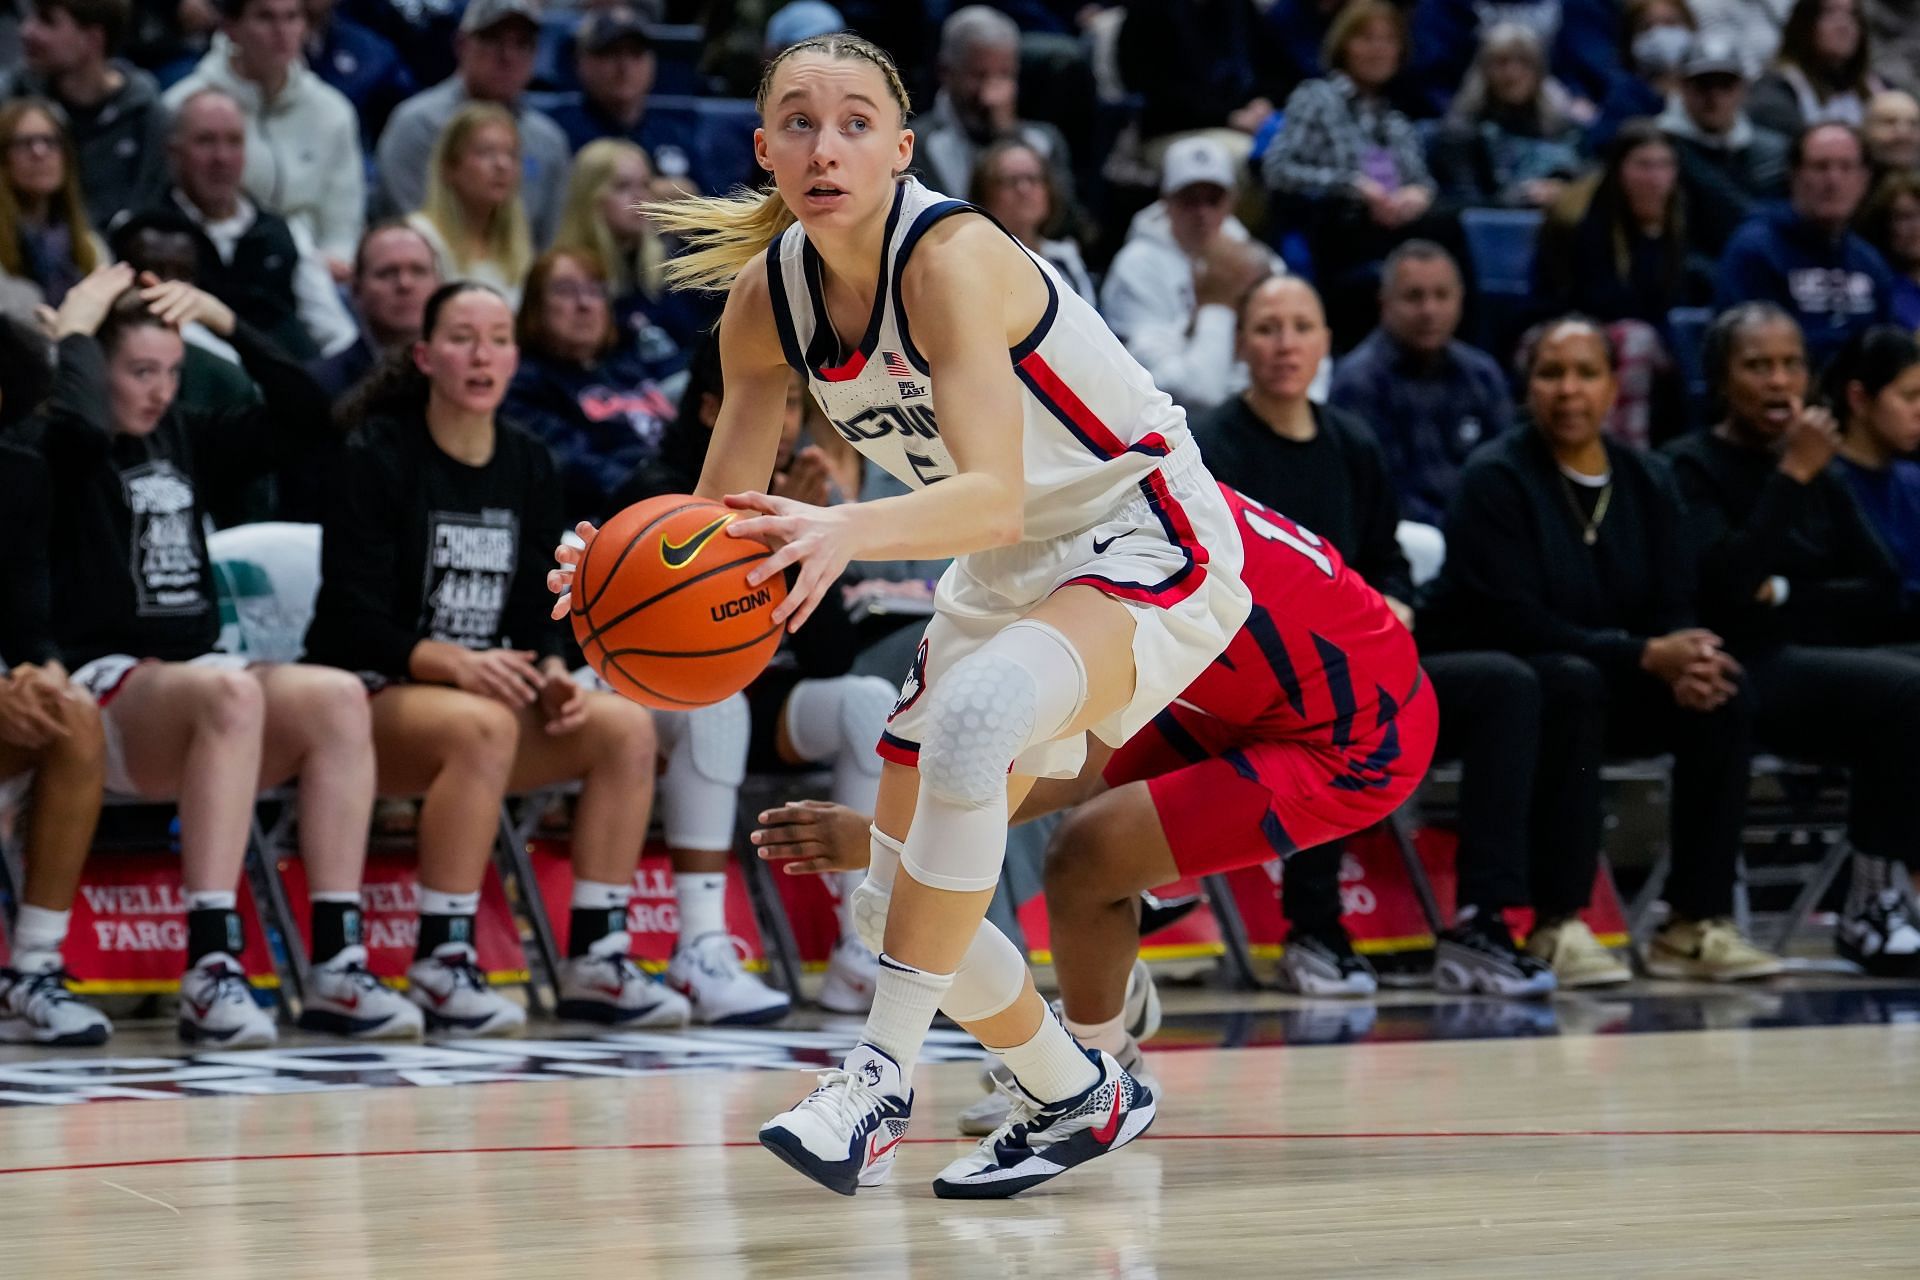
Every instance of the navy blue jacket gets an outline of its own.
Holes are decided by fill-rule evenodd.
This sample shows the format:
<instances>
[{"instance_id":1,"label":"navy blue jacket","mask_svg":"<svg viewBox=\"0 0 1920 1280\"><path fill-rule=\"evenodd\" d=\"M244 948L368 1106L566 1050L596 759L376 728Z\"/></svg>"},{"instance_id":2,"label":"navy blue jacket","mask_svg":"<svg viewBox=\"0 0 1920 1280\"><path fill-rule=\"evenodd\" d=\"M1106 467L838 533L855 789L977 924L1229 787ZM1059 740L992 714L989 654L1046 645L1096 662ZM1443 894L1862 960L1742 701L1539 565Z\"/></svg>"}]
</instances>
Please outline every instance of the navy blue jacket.
<instances>
[{"instance_id":1,"label":"navy blue jacket","mask_svg":"<svg viewBox=\"0 0 1920 1280\"><path fill-rule=\"evenodd\" d=\"M675 417L675 405L648 376L643 362L619 350L597 365L585 367L530 353L525 353L500 414L543 441L552 453L562 480L568 525L580 519L600 520L612 512L611 495L639 466L658 455L666 429Z\"/></svg>"},{"instance_id":2,"label":"navy blue jacket","mask_svg":"<svg viewBox=\"0 0 1920 1280\"><path fill-rule=\"evenodd\" d=\"M418 86L390 43L363 25L335 16L319 43L310 40L305 51L309 66L325 82L338 90L355 106L361 125L363 151L370 159L387 119L398 104L415 93Z\"/></svg>"},{"instance_id":3,"label":"navy blue jacket","mask_svg":"<svg viewBox=\"0 0 1920 1280\"><path fill-rule=\"evenodd\" d=\"M1720 263L1716 301L1722 308L1742 301L1761 300L1777 303L1794 316L1804 332L1810 362L1817 370L1859 330L1892 321L1893 273L1879 253L1852 231L1835 240L1799 216L1789 205L1772 206L1748 220L1728 242Z\"/></svg>"}]
</instances>

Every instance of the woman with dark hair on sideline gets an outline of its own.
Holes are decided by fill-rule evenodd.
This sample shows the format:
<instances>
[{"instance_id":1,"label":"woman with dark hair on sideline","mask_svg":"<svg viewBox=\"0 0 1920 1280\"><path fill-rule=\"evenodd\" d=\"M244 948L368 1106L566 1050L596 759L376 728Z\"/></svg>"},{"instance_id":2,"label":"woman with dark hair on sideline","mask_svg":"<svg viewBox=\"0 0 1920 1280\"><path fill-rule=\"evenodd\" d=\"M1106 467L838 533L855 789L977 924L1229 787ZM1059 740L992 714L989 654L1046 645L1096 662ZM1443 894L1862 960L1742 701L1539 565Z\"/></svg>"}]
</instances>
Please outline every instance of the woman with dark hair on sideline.
<instances>
[{"instance_id":1,"label":"woman with dark hair on sideline","mask_svg":"<svg viewBox=\"0 0 1920 1280\"><path fill-rule=\"evenodd\" d=\"M1586 946L1592 936L1572 912L1586 902L1598 860L1603 812L1601 768L1609 754L1673 754L1671 824L1674 865L1665 892L1673 915L1647 948L1646 969L1655 976L1732 981L1778 973L1781 962L1744 938L1730 916L1748 778L1751 703L1741 690L1740 669L1714 633L1695 626L1687 590L1690 556L1680 507L1661 460L1611 442L1602 431L1617 392L1610 344L1596 320L1569 316L1546 323L1524 361L1529 426L1484 446L1465 470L1447 522L1448 556L1421 631L1444 647L1500 648L1527 659L1540 677L1544 712L1533 815L1535 848L1558 851L1556 863L1534 866L1541 921L1528 949L1549 956L1569 930ZM1541 875L1551 868L1554 885L1543 889Z\"/></svg>"},{"instance_id":2,"label":"woman with dark hair on sideline","mask_svg":"<svg viewBox=\"0 0 1920 1280\"><path fill-rule=\"evenodd\" d=\"M512 312L499 292L457 280L437 289L425 304L421 337L374 374L342 414L357 426L323 524L322 579L307 642L309 659L358 673L372 692L372 730L381 794L423 795L418 831L421 916L409 993L435 1028L468 1035L511 1034L525 1023L525 1009L489 987L472 942L481 889L506 793L578 780L583 785L572 829L574 884L568 958L558 976L561 1016L625 1026L685 1023L687 1003L644 974L630 959L625 915L650 814L656 741L647 710L614 694L584 692L568 675L560 632L547 615L542 570L564 522L559 485L547 447L497 416L518 362Z\"/></svg>"},{"instance_id":3,"label":"woman with dark hair on sideline","mask_svg":"<svg viewBox=\"0 0 1920 1280\"><path fill-rule=\"evenodd\" d=\"M1885 645L1915 636L1911 616L1901 608L1900 574L1832 463L1841 440L1832 411L1812 403L1805 343L1793 318L1770 303L1745 303L1722 314L1708 331L1705 360L1709 383L1725 414L1710 430L1689 434L1668 446L1700 547L1700 611L1745 666L1756 709L1755 738L1768 748L1794 758L1846 764L1850 774L1848 838L1855 851L1851 886L1835 936L1840 954L1878 976L1920 976L1920 927L1904 863L1920 845L1920 810L1912 799L1914 761L1920 758L1920 658ZM1828 384L1842 395L1849 419L1869 417L1880 397L1866 394L1880 375L1868 367L1863 337Z\"/></svg>"},{"instance_id":4,"label":"woman with dark hair on sideline","mask_svg":"<svg viewBox=\"0 0 1920 1280\"><path fill-rule=\"evenodd\" d=\"M1885 325L1866 331L1842 350L1829 367L1824 378L1826 399L1841 419L1842 433L1835 463L1870 524L1897 563L1908 610L1920 599L1920 463L1910 457L1920 446L1920 344L1909 329Z\"/></svg>"}]
</instances>

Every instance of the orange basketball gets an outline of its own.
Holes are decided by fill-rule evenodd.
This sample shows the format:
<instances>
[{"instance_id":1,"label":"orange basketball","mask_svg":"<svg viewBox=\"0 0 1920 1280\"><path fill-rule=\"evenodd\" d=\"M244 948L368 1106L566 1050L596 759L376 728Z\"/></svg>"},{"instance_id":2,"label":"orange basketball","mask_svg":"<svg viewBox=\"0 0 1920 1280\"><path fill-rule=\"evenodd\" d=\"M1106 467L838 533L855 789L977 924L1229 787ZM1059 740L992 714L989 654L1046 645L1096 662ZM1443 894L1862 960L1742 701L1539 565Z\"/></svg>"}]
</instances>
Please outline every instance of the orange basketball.
<instances>
[{"instance_id":1,"label":"orange basketball","mask_svg":"<svg viewBox=\"0 0 1920 1280\"><path fill-rule=\"evenodd\" d=\"M686 495L662 495L622 510L600 529L577 570L572 592L571 617L574 634L587 660L614 690L644 705L672 710L713 704L744 688L763 670L779 644L781 628L770 616L786 595L785 577L778 575L754 588L745 576L771 553L763 543L726 536L725 526L741 514L715 502Z\"/></svg>"}]
</instances>

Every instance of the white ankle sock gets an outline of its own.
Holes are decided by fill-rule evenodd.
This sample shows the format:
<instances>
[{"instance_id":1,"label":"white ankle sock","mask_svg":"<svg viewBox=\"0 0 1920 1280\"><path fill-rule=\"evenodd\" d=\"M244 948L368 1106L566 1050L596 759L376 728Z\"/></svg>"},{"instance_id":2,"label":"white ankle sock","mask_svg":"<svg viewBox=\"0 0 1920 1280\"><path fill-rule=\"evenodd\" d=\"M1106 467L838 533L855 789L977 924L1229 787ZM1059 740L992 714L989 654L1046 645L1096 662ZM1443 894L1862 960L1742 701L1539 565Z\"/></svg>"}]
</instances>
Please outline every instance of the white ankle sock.
<instances>
[{"instance_id":1,"label":"white ankle sock","mask_svg":"<svg viewBox=\"0 0 1920 1280\"><path fill-rule=\"evenodd\" d=\"M450 893L427 889L421 889L419 909L422 914L453 916L472 916L478 913L481 896L480 892L462 893Z\"/></svg>"},{"instance_id":2,"label":"white ankle sock","mask_svg":"<svg viewBox=\"0 0 1920 1280\"><path fill-rule=\"evenodd\" d=\"M619 884L578 879L574 882L570 906L575 909L588 910L612 910L626 908L631 901L632 884Z\"/></svg>"},{"instance_id":3,"label":"white ankle sock","mask_svg":"<svg viewBox=\"0 0 1920 1280\"><path fill-rule=\"evenodd\" d=\"M679 919L678 941L683 945L705 935L726 932L725 905L726 877L724 872L710 873L676 873L674 879Z\"/></svg>"},{"instance_id":4,"label":"white ankle sock","mask_svg":"<svg viewBox=\"0 0 1920 1280\"><path fill-rule=\"evenodd\" d=\"M904 1085L910 1084L912 1071L932 1020L953 981L953 974L933 974L910 966L883 954L880 961L874 996L862 1040L884 1051L898 1063Z\"/></svg>"},{"instance_id":5,"label":"white ankle sock","mask_svg":"<svg viewBox=\"0 0 1920 1280\"><path fill-rule=\"evenodd\" d=\"M23 903L19 909L14 932L12 967L23 973L49 972L60 968L62 963L62 949L68 934L71 911L56 911Z\"/></svg>"},{"instance_id":6,"label":"white ankle sock","mask_svg":"<svg viewBox=\"0 0 1920 1280\"><path fill-rule=\"evenodd\" d=\"M1044 1103L1063 1101L1086 1091L1099 1080L1099 1070L1048 1009L1036 1034L1023 1044L993 1050L1013 1073L1020 1084L1029 1094Z\"/></svg>"},{"instance_id":7,"label":"white ankle sock","mask_svg":"<svg viewBox=\"0 0 1920 1280\"><path fill-rule=\"evenodd\" d=\"M1125 1046L1128 1036L1125 1026L1125 1012L1124 1008L1110 1019L1094 1023L1080 1023L1070 1019L1064 1019L1064 1026L1080 1043L1088 1048L1104 1051L1117 1056Z\"/></svg>"}]
</instances>

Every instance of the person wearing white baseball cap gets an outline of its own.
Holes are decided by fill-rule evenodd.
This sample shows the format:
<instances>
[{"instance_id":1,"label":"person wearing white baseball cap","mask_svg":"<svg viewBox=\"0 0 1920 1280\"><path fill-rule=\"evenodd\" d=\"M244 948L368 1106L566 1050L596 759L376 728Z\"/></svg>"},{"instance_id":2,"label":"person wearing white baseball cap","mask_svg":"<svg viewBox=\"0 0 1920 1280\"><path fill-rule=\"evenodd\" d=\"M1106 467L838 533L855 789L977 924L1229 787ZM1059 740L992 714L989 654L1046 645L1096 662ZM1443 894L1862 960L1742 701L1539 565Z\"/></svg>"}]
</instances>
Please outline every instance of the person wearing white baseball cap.
<instances>
[{"instance_id":1,"label":"person wearing white baseball cap","mask_svg":"<svg viewBox=\"0 0 1920 1280\"><path fill-rule=\"evenodd\" d=\"M1101 294L1102 311L1114 332L1167 393L1190 412L1209 408L1230 397L1245 380L1235 357L1235 309L1241 296L1259 280L1286 270L1278 258L1256 240L1231 212L1238 181L1235 163L1227 149L1209 136L1195 135L1175 140L1166 150L1162 165L1161 198L1134 218L1125 243L1113 261Z\"/></svg>"}]
</instances>

